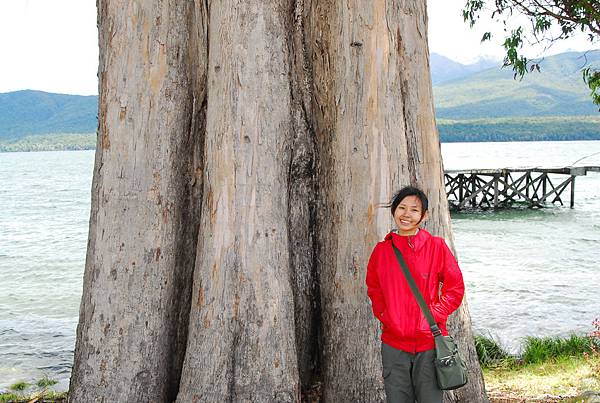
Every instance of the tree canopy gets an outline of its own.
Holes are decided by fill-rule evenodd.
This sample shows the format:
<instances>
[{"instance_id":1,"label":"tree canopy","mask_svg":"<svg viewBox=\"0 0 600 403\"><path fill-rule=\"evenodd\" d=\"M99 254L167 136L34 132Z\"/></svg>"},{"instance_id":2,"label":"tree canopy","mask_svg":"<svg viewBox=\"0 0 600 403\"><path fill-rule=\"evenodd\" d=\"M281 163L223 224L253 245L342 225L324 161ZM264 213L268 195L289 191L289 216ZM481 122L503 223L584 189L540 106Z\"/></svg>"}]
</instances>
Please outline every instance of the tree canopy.
<instances>
[{"instance_id":1,"label":"tree canopy","mask_svg":"<svg viewBox=\"0 0 600 403\"><path fill-rule=\"evenodd\" d=\"M506 34L503 43L506 53L504 60L504 66L511 66L515 73L515 78L521 78L528 72L540 69L539 61L528 59L522 52L523 43L545 44L549 46L554 42L562 40L581 34L587 35L590 43L596 43L600 37L600 1L596 0L467 0L463 12L463 19L473 27L482 14L488 14L491 18L501 22L508 28L510 16L521 15L525 17L525 23L505 30ZM596 105L600 105L600 71L597 66L586 65L582 70L584 80L590 89L593 101ZM492 33L488 31L482 37L482 42L492 39Z\"/></svg>"}]
</instances>

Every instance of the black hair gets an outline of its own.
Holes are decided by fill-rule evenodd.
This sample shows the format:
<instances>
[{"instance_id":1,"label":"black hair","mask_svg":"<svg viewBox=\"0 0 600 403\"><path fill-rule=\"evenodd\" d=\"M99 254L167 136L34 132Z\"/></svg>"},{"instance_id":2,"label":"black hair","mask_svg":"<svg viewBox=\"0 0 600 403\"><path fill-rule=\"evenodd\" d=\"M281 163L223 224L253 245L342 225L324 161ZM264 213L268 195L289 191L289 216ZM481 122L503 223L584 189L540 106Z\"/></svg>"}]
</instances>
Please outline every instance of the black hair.
<instances>
[{"instance_id":1,"label":"black hair","mask_svg":"<svg viewBox=\"0 0 600 403\"><path fill-rule=\"evenodd\" d=\"M391 211L392 217L396 209L402 200L408 196L415 196L421 201L422 209L422 217L428 209L428 199L424 192L420 189L416 187L410 186L406 186L399 190L392 198L389 205Z\"/></svg>"}]
</instances>

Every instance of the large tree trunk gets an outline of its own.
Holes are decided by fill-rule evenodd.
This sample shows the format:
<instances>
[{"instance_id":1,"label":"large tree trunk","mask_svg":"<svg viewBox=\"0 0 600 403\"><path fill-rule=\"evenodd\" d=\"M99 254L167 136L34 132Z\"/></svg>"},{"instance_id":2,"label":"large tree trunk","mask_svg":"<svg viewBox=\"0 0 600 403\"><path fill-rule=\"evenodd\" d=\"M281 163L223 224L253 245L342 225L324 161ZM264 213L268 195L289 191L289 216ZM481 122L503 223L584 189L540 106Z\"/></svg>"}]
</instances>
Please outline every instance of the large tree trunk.
<instances>
[{"instance_id":1,"label":"large tree trunk","mask_svg":"<svg viewBox=\"0 0 600 403\"><path fill-rule=\"evenodd\" d=\"M288 40L292 15L291 2L284 0L246 0L211 4L209 14L208 107L206 132L203 212L201 222L190 319L189 338L178 401L222 402L226 401L293 402L299 399L299 387L295 340L293 296L291 282L288 230L288 181L292 127L290 87L290 50Z\"/></svg>"},{"instance_id":2,"label":"large tree trunk","mask_svg":"<svg viewBox=\"0 0 600 403\"><path fill-rule=\"evenodd\" d=\"M315 84L315 112L313 116L317 139L319 204L317 210L318 255L323 325L323 395L325 401L378 401L382 399L381 369L377 326L372 317L364 286L365 266L372 248L392 226L390 210L377 208L390 199L393 192L403 186L410 184L425 188L431 199L431 217L429 227L435 235L450 236L450 221L443 180L440 145L435 125L429 66L425 1L377 1L365 0L351 3L314 1L311 16L313 24L310 43L315 44L313 51L313 77ZM472 402L484 400L482 378L472 344L472 336L466 332L459 340L471 369L471 383L464 394ZM448 401L455 398L449 393Z\"/></svg>"},{"instance_id":3,"label":"large tree trunk","mask_svg":"<svg viewBox=\"0 0 600 403\"><path fill-rule=\"evenodd\" d=\"M203 22L195 18L193 3L174 0L161 2L132 2L98 1L100 56L99 130L93 181L89 239L74 365L69 394L69 401L85 402L96 401L116 402L173 401L177 393L186 343L192 279L200 211L197 207L202 190L201 161L203 126L204 75L199 50L202 46L197 30Z\"/></svg>"},{"instance_id":4,"label":"large tree trunk","mask_svg":"<svg viewBox=\"0 0 600 403\"><path fill-rule=\"evenodd\" d=\"M220 401L295 402L312 386L320 385L322 401L380 402L383 398L378 325L370 310L364 279L369 252L393 225L388 209L380 208L398 187L411 183L424 187L432 200L429 230L452 241L437 132L435 126L429 74L425 1L244 0L223 2L158 0L120 2L99 0L100 55L100 126L93 187L90 234L70 401ZM466 303L450 324L472 368L469 387L447 395L447 401L486 401L482 379L474 351Z\"/></svg>"}]
</instances>

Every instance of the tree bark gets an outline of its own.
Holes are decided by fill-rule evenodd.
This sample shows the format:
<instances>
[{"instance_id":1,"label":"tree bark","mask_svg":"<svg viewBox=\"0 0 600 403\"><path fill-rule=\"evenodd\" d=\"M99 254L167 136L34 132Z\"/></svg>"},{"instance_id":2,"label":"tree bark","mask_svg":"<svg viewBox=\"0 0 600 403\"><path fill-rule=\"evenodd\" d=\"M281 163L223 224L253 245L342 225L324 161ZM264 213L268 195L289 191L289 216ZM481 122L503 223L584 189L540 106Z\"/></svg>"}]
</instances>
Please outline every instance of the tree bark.
<instances>
[{"instance_id":1,"label":"tree bark","mask_svg":"<svg viewBox=\"0 0 600 403\"><path fill-rule=\"evenodd\" d=\"M100 110L88 252L69 401L298 402L312 388L320 389L323 402L355 401L378 402L384 398L381 370L379 327L371 312L364 282L369 253L394 223L388 209L380 208L399 187L412 183L424 188L431 201L428 229L452 242L438 136L435 126L428 56L425 0L356 0L341 3L331 0L129 1L99 0L100 76ZM482 378L473 344L466 301L451 321L451 329L471 368L469 386L446 396L446 401L486 402Z\"/></svg>"},{"instance_id":2,"label":"tree bark","mask_svg":"<svg viewBox=\"0 0 600 403\"><path fill-rule=\"evenodd\" d=\"M291 282L288 230L288 179L291 156L292 126L290 87L290 49L287 36L291 29L292 3L286 0L273 1L246 0L210 4L209 12L208 108L207 113L203 212L201 222L190 319L189 336L178 402L205 401L291 402L299 400L298 370L295 341L293 296Z\"/></svg>"},{"instance_id":3,"label":"tree bark","mask_svg":"<svg viewBox=\"0 0 600 403\"><path fill-rule=\"evenodd\" d=\"M177 393L186 342L192 277L200 211L196 206L201 198L202 138L204 119L204 72L201 66L202 41L194 27L202 27L202 20L197 20L192 3L173 0L161 2L128 2L98 1L98 15L100 51L99 78L99 124L92 192L89 238L74 364L68 401L144 402L173 401Z\"/></svg>"},{"instance_id":4,"label":"tree bark","mask_svg":"<svg viewBox=\"0 0 600 403\"><path fill-rule=\"evenodd\" d=\"M428 55L426 1L371 1L365 0L348 3L328 1L313 2L311 16L314 23L309 43L313 44L313 77L315 85L314 126L317 138L319 204L317 208L318 253L323 329L323 401L381 401L383 397L377 325L370 310L364 284L365 269L371 249L391 227L392 219L388 209L377 209L381 204L387 202L395 190L409 184L425 188L431 199L431 219L429 227L436 235L446 236L450 234L450 222L444 186L439 140L435 125ZM472 345L472 338L458 337L462 349L469 353L467 360L472 369L470 385L462 396L473 402L486 400L479 366ZM449 393L446 399L453 400L455 396Z\"/></svg>"}]
</instances>

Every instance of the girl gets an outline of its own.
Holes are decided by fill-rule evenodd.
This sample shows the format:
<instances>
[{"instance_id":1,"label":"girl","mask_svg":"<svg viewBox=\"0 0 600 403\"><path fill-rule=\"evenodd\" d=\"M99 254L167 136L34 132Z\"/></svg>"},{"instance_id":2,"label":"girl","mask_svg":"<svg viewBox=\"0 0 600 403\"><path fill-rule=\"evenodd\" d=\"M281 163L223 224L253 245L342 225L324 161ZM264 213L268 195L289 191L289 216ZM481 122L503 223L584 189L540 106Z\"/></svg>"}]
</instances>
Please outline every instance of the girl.
<instances>
[{"instance_id":1,"label":"girl","mask_svg":"<svg viewBox=\"0 0 600 403\"><path fill-rule=\"evenodd\" d=\"M391 212L398 229L389 233L384 240L376 245L369 260L366 281L374 315L382 323L382 356L384 384L388 403L405 402L442 403L442 393L437 384L434 365L434 339L429 326L417 303L394 254L392 243L400 250L415 281L443 334L447 335L446 321L449 315L460 306L464 293L464 284L459 266L443 238L435 237L419 226L427 219L428 199L420 189L413 187L404 187L394 196L390 204Z\"/></svg>"}]
</instances>

